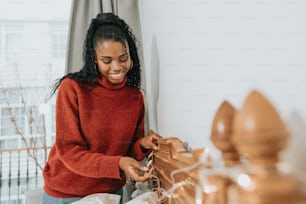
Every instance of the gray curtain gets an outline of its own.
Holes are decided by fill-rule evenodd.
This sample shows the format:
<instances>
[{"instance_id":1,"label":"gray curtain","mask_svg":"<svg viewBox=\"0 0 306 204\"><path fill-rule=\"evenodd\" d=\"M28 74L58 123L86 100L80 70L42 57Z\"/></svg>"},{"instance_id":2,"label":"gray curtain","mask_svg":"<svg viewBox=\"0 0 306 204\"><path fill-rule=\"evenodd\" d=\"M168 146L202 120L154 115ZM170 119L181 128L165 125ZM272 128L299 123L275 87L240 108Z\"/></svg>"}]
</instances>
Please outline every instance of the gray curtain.
<instances>
[{"instance_id":1,"label":"gray curtain","mask_svg":"<svg viewBox=\"0 0 306 204\"><path fill-rule=\"evenodd\" d=\"M82 68L83 64L83 59L82 55L83 49L83 44L85 39L86 33L92 18L96 17L97 14L103 12L112 12L116 14L126 21L126 22L131 28L138 41L136 42L138 47L140 62L143 66L143 57L141 41L141 31L139 13L138 4L138 0L73 0L72 2L70 24L69 32L68 37L67 56L66 61L66 73L78 71ZM130 199L130 195L133 189L133 187L127 184L124 189L123 202L124 203ZM142 66L142 79L144 79L144 69ZM142 88L144 88L145 83L143 83Z\"/></svg>"}]
</instances>

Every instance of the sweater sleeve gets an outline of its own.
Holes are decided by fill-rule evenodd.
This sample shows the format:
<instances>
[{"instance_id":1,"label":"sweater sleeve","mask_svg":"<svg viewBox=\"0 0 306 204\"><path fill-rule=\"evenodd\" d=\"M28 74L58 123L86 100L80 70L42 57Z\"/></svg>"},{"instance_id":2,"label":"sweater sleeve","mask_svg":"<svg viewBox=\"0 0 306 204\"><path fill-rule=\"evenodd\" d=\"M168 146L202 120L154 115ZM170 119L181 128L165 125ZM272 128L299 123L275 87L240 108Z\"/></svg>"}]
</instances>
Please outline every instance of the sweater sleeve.
<instances>
[{"instance_id":1,"label":"sweater sleeve","mask_svg":"<svg viewBox=\"0 0 306 204\"><path fill-rule=\"evenodd\" d=\"M85 177L96 178L110 178L121 179L120 175L119 162L120 156L111 156L90 152L88 145L81 132L78 107L78 85L70 79L65 79L59 88L56 103L56 139L55 146L57 155L66 168L75 173Z\"/></svg>"},{"instance_id":2,"label":"sweater sleeve","mask_svg":"<svg viewBox=\"0 0 306 204\"><path fill-rule=\"evenodd\" d=\"M144 136L144 123L145 109L143 96L141 92L139 90L140 104L140 110L139 117L136 129L135 130L134 138L129 151L129 155L139 161L149 154L148 150L144 152L140 145L140 141Z\"/></svg>"}]
</instances>

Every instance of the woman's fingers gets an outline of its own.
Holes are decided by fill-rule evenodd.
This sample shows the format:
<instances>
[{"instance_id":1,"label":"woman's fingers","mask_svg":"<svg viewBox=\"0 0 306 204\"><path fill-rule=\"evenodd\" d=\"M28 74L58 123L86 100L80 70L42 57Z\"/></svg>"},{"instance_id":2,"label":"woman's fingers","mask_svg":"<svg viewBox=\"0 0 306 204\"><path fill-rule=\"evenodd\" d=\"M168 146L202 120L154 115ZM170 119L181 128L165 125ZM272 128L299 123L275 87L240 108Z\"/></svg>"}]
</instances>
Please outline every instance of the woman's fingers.
<instances>
[{"instance_id":1,"label":"woman's fingers","mask_svg":"<svg viewBox=\"0 0 306 204\"><path fill-rule=\"evenodd\" d=\"M158 148L158 141L161 137L160 136L155 134L152 134L147 137L149 137L150 145L151 149L157 150Z\"/></svg>"},{"instance_id":2,"label":"woman's fingers","mask_svg":"<svg viewBox=\"0 0 306 204\"><path fill-rule=\"evenodd\" d=\"M151 168L150 170L148 167L142 166L139 162L138 164L133 166L130 170L131 170L130 173L131 178L135 180L136 181L138 181L142 182L147 180L151 178L152 177L152 173L153 169Z\"/></svg>"},{"instance_id":3,"label":"woman's fingers","mask_svg":"<svg viewBox=\"0 0 306 204\"><path fill-rule=\"evenodd\" d=\"M152 172L153 170L152 165L144 166L140 163L134 159L129 157L122 157L119 161L120 168L125 171L126 174L133 180L142 182L152 177Z\"/></svg>"}]
</instances>

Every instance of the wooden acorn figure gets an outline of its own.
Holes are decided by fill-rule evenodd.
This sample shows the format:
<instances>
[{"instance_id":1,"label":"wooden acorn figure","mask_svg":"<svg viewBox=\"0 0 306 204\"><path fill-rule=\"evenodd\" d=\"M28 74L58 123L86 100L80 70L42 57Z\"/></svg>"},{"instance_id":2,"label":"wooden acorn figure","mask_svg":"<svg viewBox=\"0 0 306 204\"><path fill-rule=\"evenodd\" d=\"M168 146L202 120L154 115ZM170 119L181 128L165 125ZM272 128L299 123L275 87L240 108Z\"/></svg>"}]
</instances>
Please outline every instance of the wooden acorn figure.
<instances>
[{"instance_id":1,"label":"wooden acorn figure","mask_svg":"<svg viewBox=\"0 0 306 204\"><path fill-rule=\"evenodd\" d=\"M276 166L279 161L278 153L285 147L289 138L289 132L280 116L274 107L264 95L254 89L248 96L245 101L241 110L235 115L233 123L233 140L240 156L245 157L249 160L250 172L244 175L246 182L240 183L238 196L239 204L270 204L274 203L281 204L291 204L306 203L305 196L305 186L295 178L292 176L281 173Z\"/></svg>"},{"instance_id":2,"label":"wooden acorn figure","mask_svg":"<svg viewBox=\"0 0 306 204\"><path fill-rule=\"evenodd\" d=\"M236 110L228 101L224 101L220 106L217 111L213 121L211 133L211 137L210 138L214 144L222 153L223 158L225 166L224 168L231 167L239 163L239 156L234 145L232 141L232 124ZM216 191L213 196L209 203L210 204L228 204L228 198L229 188L231 184L233 184L232 180L226 175L216 173L207 177L208 180L211 184L216 186Z\"/></svg>"},{"instance_id":3,"label":"wooden acorn figure","mask_svg":"<svg viewBox=\"0 0 306 204\"><path fill-rule=\"evenodd\" d=\"M226 166L231 166L239 162L239 156L234 145L232 141L232 124L233 120L236 110L228 101L224 101L220 106L217 111L217 112L213 121L211 133L211 139L214 144L222 153L223 159L225 163Z\"/></svg>"}]
</instances>

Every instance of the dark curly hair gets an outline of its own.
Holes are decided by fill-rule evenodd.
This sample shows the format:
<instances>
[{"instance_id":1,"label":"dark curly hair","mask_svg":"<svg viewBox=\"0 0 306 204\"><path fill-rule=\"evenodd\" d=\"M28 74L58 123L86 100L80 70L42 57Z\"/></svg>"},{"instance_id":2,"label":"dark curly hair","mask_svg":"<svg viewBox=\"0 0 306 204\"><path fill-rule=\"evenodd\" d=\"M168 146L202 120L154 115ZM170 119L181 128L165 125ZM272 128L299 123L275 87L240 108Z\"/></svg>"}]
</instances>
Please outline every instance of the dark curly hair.
<instances>
[{"instance_id":1,"label":"dark curly hair","mask_svg":"<svg viewBox=\"0 0 306 204\"><path fill-rule=\"evenodd\" d=\"M124 46L127 41L133 66L127 74L128 78L127 81L127 85L134 87L140 88L141 84L140 71L141 73L140 67L139 58L136 45L136 39L129 26L119 17L112 13L99 13L96 18L92 19L91 23L88 29L86 37L83 48L83 56L85 63L81 70L73 73L69 73L56 81L51 94L52 95L56 92L61 82L66 78L70 78L84 84L89 84L93 86L97 85L97 79L100 75L95 63L95 51L96 43L100 40L113 40L118 41L124 44Z\"/></svg>"}]
</instances>

